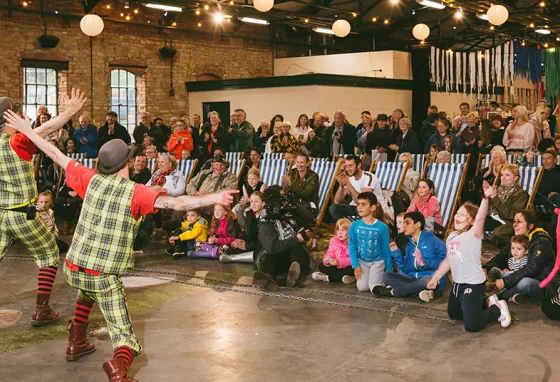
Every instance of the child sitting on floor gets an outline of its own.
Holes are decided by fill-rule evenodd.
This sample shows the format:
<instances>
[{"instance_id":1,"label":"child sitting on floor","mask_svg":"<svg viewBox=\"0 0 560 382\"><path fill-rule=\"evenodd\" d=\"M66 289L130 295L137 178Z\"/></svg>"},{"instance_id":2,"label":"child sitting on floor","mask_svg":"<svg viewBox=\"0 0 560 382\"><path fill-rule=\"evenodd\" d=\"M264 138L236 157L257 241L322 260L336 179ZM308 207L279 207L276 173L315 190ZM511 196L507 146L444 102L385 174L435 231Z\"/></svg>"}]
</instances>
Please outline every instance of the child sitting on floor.
<instances>
[{"instance_id":1,"label":"child sitting on floor","mask_svg":"<svg viewBox=\"0 0 560 382\"><path fill-rule=\"evenodd\" d=\"M443 225L441 213L441 206L435 194L435 186L432 180L424 178L420 180L418 186L415 197L412 199L411 203L406 212L412 212L419 211L425 216L425 230L432 232L434 231L436 227L439 228Z\"/></svg>"},{"instance_id":2,"label":"child sitting on floor","mask_svg":"<svg viewBox=\"0 0 560 382\"><path fill-rule=\"evenodd\" d=\"M529 241L528 237L524 235L516 235L511 238L511 255L513 256L508 259L508 268L503 270L502 270L497 267L493 267L488 273L488 277L495 280L500 279L512 273L521 269L526 266L528 259L527 255L528 251Z\"/></svg>"},{"instance_id":3,"label":"child sitting on floor","mask_svg":"<svg viewBox=\"0 0 560 382\"><path fill-rule=\"evenodd\" d=\"M314 272L312 275L313 280L317 281L336 282L342 281L345 285L355 282L354 273L348 251L348 229L351 223L349 219L344 218L337 221L335 231L335 236L330 239L328 250L323 259L323 262L319 266L319 272Z\"/></svg>"},{"instance_id":4,"label":"child sitting on floor","mask_svg":"<svg viewBox=\"0 0 560 382\"><path fill-rule=\"evenodd\" d=\"M59 233L58 229L55 223L55 220L53 208L53 196L50 191L46 191L39 194L37 202L37 211L41 219L43 220L49 231L51 231L55 239L60 253L64 253L68 251L69 247L67 243L63 241L58 239Z\"/></svg>"},{"instance_id":5,"label":"child sitting on floor","mask_svg":"<svg viewBox=\"0 0 560 382\"><path fill-rule=\"evenodd\" d=\"M258 191L263 192L266 186L264 184L260 179L260 171L255 168L249 168L247 175L247 181L243 185L241 191L242 193L240 201L233 209L233 213L234 212L239 222L240 226L244 226L245 220L245 211L250 205L250 197L254 191Z\"/></svg>"},{"instance_id":6,"label":"child sitting on floor","mask_svg":"<svg viewBox=\"0 0 560 382\"><path fill-rule=\"evenodd\" d=\"M181 224L181 228L175 230L169 240L172 247L167 249L166 252L174 257L180 257L185 255L185 253L194 249L196 241L206 241L208 236L208 223L200 214L199 210L189 210L186 214L186 220Z\"/></svg>"},{"instance_id":7,"label":"child sitting on floor","mask_svg":"<svg viewBox=\"0 0 560 382\"><path fill-rule=\"evenodd\" d=\"M191 258L207 258L218 259L221 254L234 254L242 252L231 245L235 240L241 238L241 230L239 224L230 209L220 205L215 205L211 229L207 242L197 240L195 243L195 250L191 250L186 254Z\"/></svg>"}]
</instances>

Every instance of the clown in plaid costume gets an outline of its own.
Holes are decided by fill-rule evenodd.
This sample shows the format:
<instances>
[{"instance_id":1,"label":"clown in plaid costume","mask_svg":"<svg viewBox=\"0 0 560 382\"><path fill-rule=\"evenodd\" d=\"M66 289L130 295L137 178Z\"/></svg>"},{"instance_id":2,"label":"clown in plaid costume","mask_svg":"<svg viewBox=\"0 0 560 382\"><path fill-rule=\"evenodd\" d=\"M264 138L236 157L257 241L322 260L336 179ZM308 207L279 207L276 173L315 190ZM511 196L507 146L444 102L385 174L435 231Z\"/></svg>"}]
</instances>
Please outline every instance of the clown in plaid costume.
<instances>
[{"instance_id":1,"label":"clown in plaid costume","mask_svg":"<svg viewBox=\"0 0 560 382\"><path fill-rule=\"evenodd\" d=\"M188 196L170 197L159 191L130 181L128 168L134 149L117 138L100 147L98 160L98 172L70 159L35 133L28 121L19 120L8 113L7 117L11 125L23 132L42 150L66 171L66 182L83 200L83 206L64 267L66 278L70 285L79 290L74 321L69 323L70 333L66 356L68 361L74 361L95 351L95 346L87 342L86 332L89 315L94 303L98 304L106 320L114 351L113 360L104 363L103 367L111 382L123 382L134 381L127 377L128 368L135 356L140 356L142 349L133 330L121 276L126 270L134 265L133 244L143 215L156 213L158 208L178 209L182 211L218 203L228 205L233 199L234 190L224 191L220 193L194 197Z\"/></svg>"},{"instance_id":2,"label":"clown in plaid costume","mask_svg":"<svg viewBox=\"0 0 560 382\"><path fill-rule=\"evenodd\" d=\"M37 199L37 189L34 177L32 158L36 151L36 147L27 136L20 134L13 128L7 125L7 121L3 116L6 111L17 111L21 105L15 103L9 98L3 96L0 100L0 261L4 257L7 249L15 239L19 239L34 259L39 268L38 282L37 305L32 318L32 325L44 325L52 322L60 316L50 308L48 303L56 275L59 262L58 249L53 235L39 216L35 214L36 210L34 204ZM82 93L72 90L72 99L66 99L66 111L56 118L37 128L35 132L38 136L44 137L60 129L76 112L80 110L85 100Z\"/></svg>"}]
</instances>

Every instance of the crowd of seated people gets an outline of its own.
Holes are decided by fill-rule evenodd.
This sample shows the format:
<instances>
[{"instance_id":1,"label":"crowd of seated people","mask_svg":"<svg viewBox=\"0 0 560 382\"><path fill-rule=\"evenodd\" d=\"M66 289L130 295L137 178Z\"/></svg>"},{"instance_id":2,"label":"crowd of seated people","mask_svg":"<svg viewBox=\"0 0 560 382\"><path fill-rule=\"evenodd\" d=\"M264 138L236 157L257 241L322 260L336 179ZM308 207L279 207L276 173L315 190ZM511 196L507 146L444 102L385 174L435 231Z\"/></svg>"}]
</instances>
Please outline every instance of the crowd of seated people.
<instances>
[{"instance_id":1,"label":"crowd of seated people","mask_svg":"<svg viewBox=\"0 0 560 382\"><path fill-rule=\"evenodd\" d=\"M538 284L551 275L556 257L556 235L557 215L551 211L560 204L560 168L558 164L560 137L554 135L555 121L548 107L542 103L532 114L522 105L513 106L509 121L498 115L482 120L465 102L459 106L460 114L452 120L435 106L430 106L424 122L416 127L400 108L374 117L367 111L362 112L359 126L352 125L343 111L335 110L331 124L326 113L301 114L294 126L280 115L261 121L257 128L250 123L244 110L236 109L229 127L224 126L217 112L209 112L206 124L199 115L170 118L169 126L147 112L140 113L141 121L131 134L118 121L116 112L108 111L105 124L97 129L86 114L79 117L79 128L57 133L50 141L72 153L94 158L99 148L112 139L121 139L138 147L130 169L130 178L169 195L199 195L226 189L240 189L236 205L190 211L183 215L158 213L143 220L134 250L140 250L150 241L167 240L171 246L166 252L176 257L218 259L224 263L236 262L255 263L255 282L269 289L277 289L281 281L292 287L314 269L309 243L319 210L326 210L324 220L336 226L327 251L312 278L317 281L355 283L358 290L381 296L415 296L426 302L441 294L449 270L453 278L448 310L450 317L463 321L467 331L479 331L496 319L506 328L511 320L508 303L521 304L526 298L541 301L543 312L552 318L560 319L560 280L557 276L544 288ZM467 180L447 228L443 225L441 204L437 197L434 182L414 166L419 154L426 154L426 165L452 162L452 154L470 154ZM81 203L75 192L65 185L64 176L52 163L41 162L40 189L55 194L52 204L62 234L70 234ZM408 164L400 193L384 190L371 162L400 161ZM278 185L267 185L262 182L261 158L268 153L280 153L291 163L289 175L285 173ZM312 161L324 159L342 162L325 206L320 205L319 188L323 180L310 166ZM529 192L520 185L520 166L530 166L536 157L541 158L543 170L540 184L534 191L534 205L546 206L549 213L536 215ZM503 249L483 267L481 263L481 243L483 239ZM237 173L230 172L226 155L231 152L243 153L246 166ZM178 170L178 161L198 159L198 165L189 176ZM496 292L488 299L489 309L481 308L488 287ZM49 119L48 113L41 113L35 122L37 126ZM489 161L478 160L481 154L491 155ZM515 154L516 163L507 163L510 154ZM157 161L151 169L147 167L150 160Z\"/></svg>"}]
</instances>

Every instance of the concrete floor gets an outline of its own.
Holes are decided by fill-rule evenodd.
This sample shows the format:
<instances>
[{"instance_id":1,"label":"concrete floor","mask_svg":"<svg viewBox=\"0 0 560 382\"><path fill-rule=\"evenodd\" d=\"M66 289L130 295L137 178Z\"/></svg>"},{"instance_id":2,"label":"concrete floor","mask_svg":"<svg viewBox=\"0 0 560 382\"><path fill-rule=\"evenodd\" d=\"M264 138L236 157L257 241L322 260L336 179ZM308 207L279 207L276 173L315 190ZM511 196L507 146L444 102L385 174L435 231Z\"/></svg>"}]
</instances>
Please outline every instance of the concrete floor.
<instances>
[{"instance_id":1,"label":"concrete floor","mask_svg":"<svg viewBox=\"0 0 560 382\"><path fill-rule=\"evenodd\" d=\"M502 329L497 323L478 334L466 333L461 325L394 314L260 296L169 283L127 290L135 329L144 347L144 355L136 359L129 374L140 381L318 381L326 380L387 381L560 381L560 364L558 360L559 324L545 319L535 303L512 307L515 321L509 329ZM0 329L0 381L105 381L106 377L101 368L102 362L112 358L112 349L107 334L89 336L98 349L95 353L75 363L65 361L66 334L63 319L46 329L32 329L29 321L34 305L37 267L31 262L7 260L0 264L0 309L21 310L21 318L11 327ZM137 267L173 270L248 282L253 271L251 265L223 265L211 260L168 259L156 246L137 259ZM296 293L300 296L446 318L445 312L307 293ZM66 320L72 317L75 294L59 272L51 304ZM357 294L355 287L314 282L307 279L304 287ZM103 327L103 319L96 307L91 318L91 331ZM439 298L429 305L446 308L446 298ZM16 246L10 253L22 253ZM418 304L419 300L403 299Z\"/></svg>"}]
</instances>

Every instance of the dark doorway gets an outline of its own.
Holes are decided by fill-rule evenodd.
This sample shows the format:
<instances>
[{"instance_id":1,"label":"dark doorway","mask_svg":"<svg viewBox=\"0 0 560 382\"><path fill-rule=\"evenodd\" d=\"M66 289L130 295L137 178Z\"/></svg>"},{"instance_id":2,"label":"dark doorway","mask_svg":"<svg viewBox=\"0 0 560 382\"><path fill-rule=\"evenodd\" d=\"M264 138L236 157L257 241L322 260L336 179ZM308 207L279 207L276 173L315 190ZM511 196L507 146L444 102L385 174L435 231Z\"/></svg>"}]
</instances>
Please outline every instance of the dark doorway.
<instances>
[{"instance_id":1,"label":"dark doorway","mask_svg":"<svg viewBox=\"0 0 560 382\"><path fill-rule=\"evenodd\" d=\"M203 102L203 119L204 123L209 122L208 113L212 111L216 111L219 115L222 125L226 128L230 126L230 102Z\"/></svg>"}]
</instances>

